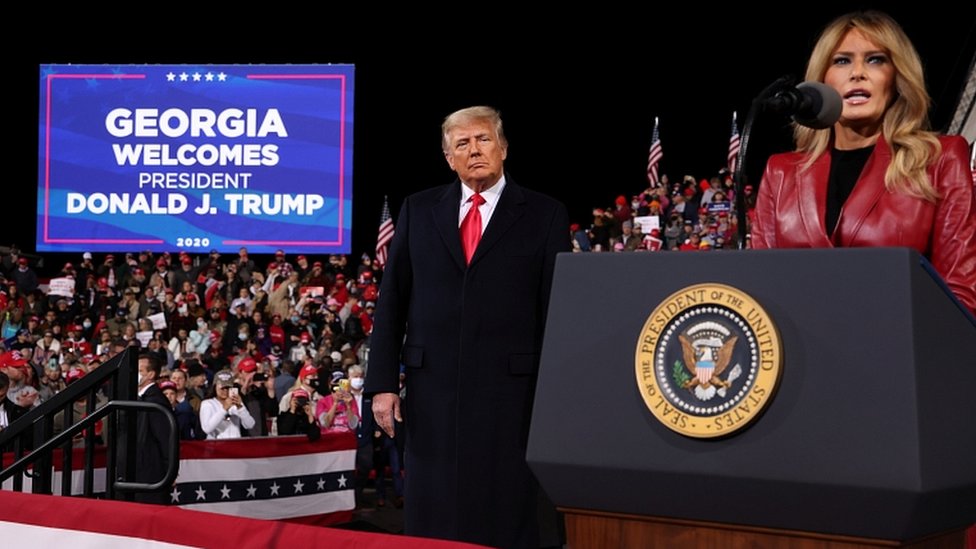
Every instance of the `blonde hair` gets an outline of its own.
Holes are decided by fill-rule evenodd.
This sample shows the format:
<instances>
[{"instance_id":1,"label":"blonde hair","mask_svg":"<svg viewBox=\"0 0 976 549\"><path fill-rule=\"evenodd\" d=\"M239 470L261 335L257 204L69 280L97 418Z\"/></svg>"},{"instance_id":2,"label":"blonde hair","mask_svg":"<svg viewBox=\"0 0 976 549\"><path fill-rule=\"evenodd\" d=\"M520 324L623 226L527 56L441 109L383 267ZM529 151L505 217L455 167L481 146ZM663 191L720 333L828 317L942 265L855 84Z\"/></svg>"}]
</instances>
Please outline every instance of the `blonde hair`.
<instances>
[{"instance_id":1,"label":"blonde hair","mask_svg":"<svg viewBox=\"0 0 976 549\"><path fill-rule=\"evenodd\" d=\"M473 106L456 111L447 116L442 123L442 149L446 154L449 150L450 142L449 134L456 127L475 121L487 121L493 125L497 136L503 147L507 147L507 141L504 134L500 112L491 107L485 106Z\"/></svg>"},{"instance_id":2,"label":"blonde hair","mask_svg":"<svg viewBox=\"0 0 976 549\"><path fill-rule=\"evenodd\" d=\"M923 71L920 57L902 28L889 15L876 11L848 13L836 19L827 26L819 37L809 60L805 76L806 80L823 82L835 51L849 31L856 29L868 39L887 51L895 70L895 98L885 111L882 123L882 135L893 151L892 160L885 173L885 185L889 192L898 192L933 202L940 198L925 170L941 154L941 146L935 134L929 130L928 112L931 101L925 87ZM794 133L797 151L808 154L803 169L809 168L819 156L826 151L830 143L832 129L816 130L795 124Z\"/></svg>"}]
</instances>

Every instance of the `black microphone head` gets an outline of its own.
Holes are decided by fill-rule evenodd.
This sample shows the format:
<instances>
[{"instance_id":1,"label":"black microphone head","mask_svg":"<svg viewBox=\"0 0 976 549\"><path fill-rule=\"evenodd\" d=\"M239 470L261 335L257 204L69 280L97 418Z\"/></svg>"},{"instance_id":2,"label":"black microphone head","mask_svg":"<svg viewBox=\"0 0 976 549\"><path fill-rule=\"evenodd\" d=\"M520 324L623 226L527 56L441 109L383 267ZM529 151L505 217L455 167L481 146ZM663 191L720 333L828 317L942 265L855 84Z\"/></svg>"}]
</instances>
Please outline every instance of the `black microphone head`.
<instances>
[{"instance_id":1,"label":"black microphone head","mask_svg":"<svg viewBox=\"0 0 976 549\"><path fill-rule=\"evenodd\" d=\"M823 129L831 127L840 118L842 110L842 99L837 91L824 83L812 81L805 81L796 86L796 90L800 92L803 98L792 117L796 123L814 129Z\"/></svg>"}]
</instances>

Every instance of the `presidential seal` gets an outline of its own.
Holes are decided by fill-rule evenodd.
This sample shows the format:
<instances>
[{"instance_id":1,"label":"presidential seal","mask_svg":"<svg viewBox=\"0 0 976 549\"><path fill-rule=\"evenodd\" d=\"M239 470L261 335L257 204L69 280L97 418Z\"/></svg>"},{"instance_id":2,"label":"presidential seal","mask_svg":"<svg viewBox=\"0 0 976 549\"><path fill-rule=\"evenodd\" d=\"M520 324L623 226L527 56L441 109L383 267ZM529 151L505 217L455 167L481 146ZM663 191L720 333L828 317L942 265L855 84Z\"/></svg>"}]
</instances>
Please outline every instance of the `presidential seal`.
<instances>
[{"instance_id":1,"label":"presidential seal","mask_svg":"<svg viewBox=\"0 0 976 549\"><path fill-rule=\"evenodd\" d=\"M757 419L773 398L781 375L782 363L781 341L775 326L766 311L746 293L730 286L718 284L698 284L675 292L658 305L645 322L637 345L635 365L638 388L648 409L655 418L670 429L689 437L708 438L731 435Z\"/></svg>"}]
</instances>

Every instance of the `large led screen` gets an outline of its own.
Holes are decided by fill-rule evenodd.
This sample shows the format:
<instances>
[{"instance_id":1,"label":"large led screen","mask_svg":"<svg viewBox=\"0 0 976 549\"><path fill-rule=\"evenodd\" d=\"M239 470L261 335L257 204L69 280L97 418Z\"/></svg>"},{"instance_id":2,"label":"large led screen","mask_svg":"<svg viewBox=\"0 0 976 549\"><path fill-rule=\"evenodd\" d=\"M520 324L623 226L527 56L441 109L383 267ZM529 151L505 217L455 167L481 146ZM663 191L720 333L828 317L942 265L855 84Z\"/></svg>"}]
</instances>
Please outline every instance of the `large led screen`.
<instances>
[{"instance_id":1,"label":"large led screen","mask_svg":"<svg viewBox=\"0 0 976 549\"><path fill-rule=\"evenodd\" d=\"M282 247L292 253L350 253L352 187L354 66L350 65L43 65L40 69L40 89L37 251L234 251L243 246L256 253L270 253Z\"/></svg>"}]
</instances>

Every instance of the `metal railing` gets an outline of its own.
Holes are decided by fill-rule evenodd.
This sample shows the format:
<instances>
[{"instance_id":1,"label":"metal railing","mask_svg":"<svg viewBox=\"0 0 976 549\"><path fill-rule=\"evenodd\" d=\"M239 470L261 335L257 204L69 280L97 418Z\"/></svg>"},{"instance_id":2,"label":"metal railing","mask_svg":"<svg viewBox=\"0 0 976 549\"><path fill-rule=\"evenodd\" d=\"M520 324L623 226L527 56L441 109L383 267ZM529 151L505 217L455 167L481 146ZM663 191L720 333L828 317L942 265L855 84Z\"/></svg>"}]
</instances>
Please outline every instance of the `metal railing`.
<instances>
[{"instance_id":1,"label":"metal railing","mask_svg":"<svg viewBox=\"0 0 976 549\"><path fill-rule=\"evenodd\" d=\"M0 432L0 449L12 449L14 462L0 471L0 483L12 478L13 491L23 491L24 476L30 476L32 493L52 494L54 452L61 451L61 495L72 495L73 448L75 435L82 433L83 461L83 497L94 497L95 446L96 442L95 423L107 417L108 425L104 431L106 447L106 498L131 500L135 492L155 491L172 483L176 479L179 451L178 429L172 412L157 404L136 400L138 353L136 349L128 348L66 388L49 400L34 408ZM167 419L170 429L167 447L168 467L164 477L153 483L134 482L130 480L135 474L137 445L136 413L162 413ZM85 415L76 421L74 406L81 398L85 398ZM99 389L104 389L108 402L98 407L97 400ZM55 419L61 413L64 430L55 435Z\"/></svg>"}]
</instances>

